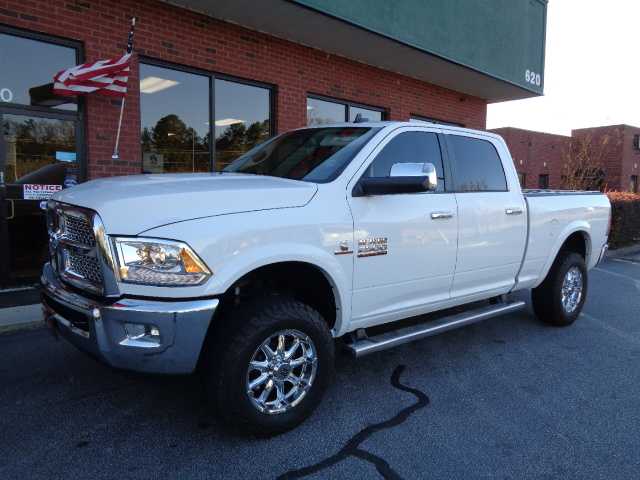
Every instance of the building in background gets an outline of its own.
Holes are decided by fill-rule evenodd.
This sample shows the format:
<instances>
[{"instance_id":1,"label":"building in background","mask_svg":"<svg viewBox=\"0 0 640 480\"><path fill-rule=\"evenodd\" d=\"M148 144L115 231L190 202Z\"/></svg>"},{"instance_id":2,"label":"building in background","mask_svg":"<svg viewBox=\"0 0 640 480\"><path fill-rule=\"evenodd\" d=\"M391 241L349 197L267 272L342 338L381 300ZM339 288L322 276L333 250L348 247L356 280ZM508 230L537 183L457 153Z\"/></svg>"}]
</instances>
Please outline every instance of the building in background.
<instances>
[{"instance_id":1,"label":"building in background","mask_svg":"<svg viewBox=\"0 0 640 480\"><path fill-rule=\"evenodd\" d=\"M502 136L508 144L517 169L521 184L525 188L557 188L602 189L639 193L640 157L640 128L627 125L614 125L572 130L571 137L508 127L490 130Z\"/></svg>"},{"instance_id":2,"label":"building in background","mask_svg":"<svg viewBox=\"0 0 640 480\"><path fill-rule=\"evenodd\" d=\"M115 0L110 2L89 0L6 0L0 3L0 268L0 289L35 283L47 253L45 221L39 206L41 199L28 184L47 185L46 192L103 176L144 173L202 172L219 171L245 151L277 133L309 124L350 121L356 118L400 120L418 119L484 129L487 103L541 95L543 90L546 13L547 0L518 0L425 2L421 0L390 2L323 0ZM58 71L86 61L111 58L125 52L130 17L137 16L134 59L129 82L119 160L111 160L120 101L93 95L78 99L54 97L51 88L52 76Z\"/></svg>"}]
</instances>

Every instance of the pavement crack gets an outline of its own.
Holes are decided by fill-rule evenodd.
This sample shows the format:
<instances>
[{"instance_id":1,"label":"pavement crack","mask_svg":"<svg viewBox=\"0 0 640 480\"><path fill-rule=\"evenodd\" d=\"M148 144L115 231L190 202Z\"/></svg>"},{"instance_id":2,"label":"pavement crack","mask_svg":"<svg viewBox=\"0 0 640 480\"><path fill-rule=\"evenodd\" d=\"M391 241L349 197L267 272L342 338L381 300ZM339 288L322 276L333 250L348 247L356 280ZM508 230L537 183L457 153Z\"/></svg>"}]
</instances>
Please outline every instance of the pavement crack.
<instances>
[{"instance_id":1,"label":"pavement crack","mask_svg":"<svg viewBox=\"0 0 640 480\"><path fill-rule=\"evenodd\" d=\"M372 464L383 478L393 480L402 478L389 464L386 460L361 448L360 445L375 433L398 426L406 421L414 412L427 406L430 401L428 396L423 392L417 389L409 387L400 383L400 376L407 366L399 365L394 370L391 376L391 385L395 388L410 393L416 397L417 401L413 404L401 410L394 416L388 420L367 426L348 440L344 446L335 454L315 464L295 470L291 470L279 476L279 480L302 478L306 476L320 472L350 457L358 458Z\"/></svg>"}]
</instances>

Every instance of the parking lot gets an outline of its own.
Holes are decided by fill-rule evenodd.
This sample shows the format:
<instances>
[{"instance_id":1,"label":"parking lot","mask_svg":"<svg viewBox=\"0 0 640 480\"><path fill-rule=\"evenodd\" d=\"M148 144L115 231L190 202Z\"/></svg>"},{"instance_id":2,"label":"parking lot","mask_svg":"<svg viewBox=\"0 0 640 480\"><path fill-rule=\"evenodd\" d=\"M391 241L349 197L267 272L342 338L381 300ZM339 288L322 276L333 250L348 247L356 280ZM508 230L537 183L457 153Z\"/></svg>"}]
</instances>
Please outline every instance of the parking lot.
<instances>
[{"instance_id":1,"label":"parking lot","mask_svg":"<svg viewBox=\"0 0 640 480\"><path fill-rule=\"evenodd\" d=\"M316 413L298 429L271 439L248 438L222 429L205 405L200 385L195 377L153 377L115 371L94 361L62 341L56 342L44 328L0 335L0 478L388 478L638 478L640 464L640 258L609 259L591 273L590 293L585 311L573 327L561 329L545 326L528 313L505 316L355 361L345 355L339 356L336 380Z\"/></svg>"}]
</instances>

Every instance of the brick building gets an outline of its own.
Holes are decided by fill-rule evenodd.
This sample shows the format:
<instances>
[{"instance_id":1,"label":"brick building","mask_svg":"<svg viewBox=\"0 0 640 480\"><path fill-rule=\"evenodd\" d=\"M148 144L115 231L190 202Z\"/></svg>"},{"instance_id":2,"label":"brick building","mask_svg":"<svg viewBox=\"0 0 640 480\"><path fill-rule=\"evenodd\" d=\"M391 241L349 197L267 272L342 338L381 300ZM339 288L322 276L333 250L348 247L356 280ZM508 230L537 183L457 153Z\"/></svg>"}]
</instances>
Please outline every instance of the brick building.
<instances>
[{"instance_id":1,"label":"brick building","mask_svg":"<svg viewBox=\"0 0 640 480\"><path fill-rule=\"evenodd\" d=\"M571 137L509 127L490 130L502 136L508 145L523 188L561 188L561 164L563 155L569 148L571 141Z\"/></svg>"},{"instance_id":2,"label":"brick building","mask_svg":"<svg viewBox=\"0 0 640 480\"><path fill-rule=\"evenodd\" d=\"M409 0L397 3L366 0L176 0L169 2L153 0L0 0L0 281L0 289L33 283L46 253L46 229L39 202L25 184L65 188L89 179L112 175L220 170L248 149L272 135L309 124L354 120L358 114L371 120L397 120L420 119L484 129L487 103L541 95L543 86L546 0L500 0L500 8L481 2L454 0L440 3ZM58 71L83 62L116 57L124 53L131 16L138 17L120 149L120 159L111 159L120 101L94 94L79 98L55 97L51 87L52 76Z\"/></svg>"},{"instance_id":3,"label":"brick building","mask_svg":"<svg viewBox=\"0 0 640 480\"><path fill-rule=\"evenodd\" d=\"M522 184L526 188L566 188L568 183L565 178L573 169L567 167L568 158L577 158L582 151L591 159L590 161L599 171L590 188L598 188L621 191L639 192L640 160L640 128L627 125L613 125L573 130L571 136L557 135L509 127L490 130L502 136L508 144Z\"/></svg>"}]
</instances>

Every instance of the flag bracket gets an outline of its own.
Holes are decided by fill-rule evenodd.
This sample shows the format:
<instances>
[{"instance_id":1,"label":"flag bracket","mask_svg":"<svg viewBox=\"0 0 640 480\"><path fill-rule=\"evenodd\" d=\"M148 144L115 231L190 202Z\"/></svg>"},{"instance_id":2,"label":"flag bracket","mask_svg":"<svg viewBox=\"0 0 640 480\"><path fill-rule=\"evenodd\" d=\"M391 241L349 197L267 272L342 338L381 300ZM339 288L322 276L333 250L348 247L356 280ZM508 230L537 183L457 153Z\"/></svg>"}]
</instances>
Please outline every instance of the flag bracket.
<instances>
[{"instance_id":1,"label":"flag bracket","mask_svg":"<svg viewBox=\"0 0 640 480\"><path fill-rule=\"evenodd\" d=\"M113 153L111 158L115 160L119 159L119 147L121 130L122 124L125 105L125 97L123 96L121 100L120 110L115 143ZM133 50L133 43L134 31L136 22L136 18L135 16L131 18L131 28L129 34L127 46L127 53L131 54Z\"/></svg>"}]
</instances>

